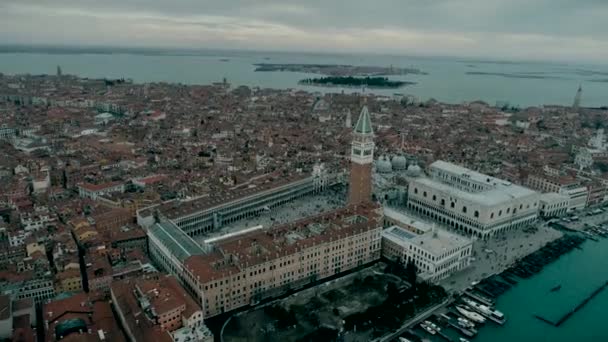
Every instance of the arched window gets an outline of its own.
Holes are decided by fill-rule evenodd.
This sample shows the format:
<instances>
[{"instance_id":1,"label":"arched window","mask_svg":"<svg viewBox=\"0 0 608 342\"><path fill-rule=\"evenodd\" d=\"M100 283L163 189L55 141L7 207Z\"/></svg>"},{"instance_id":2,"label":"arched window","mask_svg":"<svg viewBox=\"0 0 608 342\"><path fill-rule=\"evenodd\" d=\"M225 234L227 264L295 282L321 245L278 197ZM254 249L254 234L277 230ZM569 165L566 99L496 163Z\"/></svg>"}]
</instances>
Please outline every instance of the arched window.
<instances>
[{"instance_id":1,"label":"arched window","mask_svg":"<svg viewBox=\"0 0 608 342\"><path fill-rule=\"evenodd\" d=\"M445 205L445 199L441 199L441 205Z\"/></svg>"},{"instance_id":2,"label":"arched window","mask_svg":"<svg viewBox=\"0 0 608 342\"><path fill-rule=\"evenodd\" d=\"M498 216L500 217L502 214L502 210L499 210Z\"/></svg>"},{"instance_id":3,"label":"arched window","mask_svg":"<svg viewBox=\"0 0 608 342\"><path fill-rule=\"evenodd\" d=\"M462 212L465 213L467 212L467 207L465 206L462 207Z\"/></svg>"},{"instance_id":4,"label":"arched window","mask_svg":"<svg viewBox=\"0 0 608 342\"><path fill-rule=\"evenodd\" d=\"M510 212L510 208L507 208L507 209L506 213L509 214Z\"/></svg>"},{"instance_id":5,"label":"arched window","mask_svg":"<svg viewBox=\"0 0 608 342\"><path fill-rule=\"evenodd\" d=\"M451 202L451 208L454 208L455 207L455 203L453 202Z\"/></svg>"},{"instance_id":6,"label":"arched window","mask_svg":"<svg viewBox=\"0 0 608 342\"><path fill-rule=\"evenodd\" d=\"M492 212L490 216L491 219L495 218L494 217L494 213Z\"/></svg>"},{"instance_id":7,"label":"arched window","mask_svg":"<svg viewBox=\"0 0 608 342\"><path fill-rule=\"evenodd\" d=\"M437 196L433 195L432 200L435 201L436 201L436 197Z\"/></svg>"},{"instance_id":8,"label":"arched window","mask_svg":"<svg viewBox=\"0 0 608 342\"><path fill-rule=\"evenodd\" d=\"M416 188L414 188L414 193L417 194L418 194L418 189Z\"/></svg>"},{"instance_id":9,"label":"arched window","mask_svg":"<svg viewBox=\"0 0 608 342\"><path fill-rule=\"evenodd\" d=\"M477 218L479 217L479 211L476 210L474 213L474 217Z\"/></svg>"}]
</instances>

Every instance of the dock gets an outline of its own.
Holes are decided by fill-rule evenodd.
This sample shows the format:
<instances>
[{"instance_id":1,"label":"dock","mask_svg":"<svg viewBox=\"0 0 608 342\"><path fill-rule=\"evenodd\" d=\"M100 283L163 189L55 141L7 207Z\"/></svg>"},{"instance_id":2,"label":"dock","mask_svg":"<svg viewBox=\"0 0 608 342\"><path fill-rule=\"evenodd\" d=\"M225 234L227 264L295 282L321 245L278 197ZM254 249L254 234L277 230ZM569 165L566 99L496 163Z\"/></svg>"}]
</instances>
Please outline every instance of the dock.
<instances>
[{"instance_id":1,"label":"dock","mask_svg":"<svg viewBox=\"0 0 608 342\"><path fill-rule=\"evenodd\" d=\"M471 330L464 328L457 324L451 319L446 319L447 323L452 327L461 333L465 336L470 337L474 337L477 333L477 331L473 329L474 330Z\"/></svg>"},{"instance_id":2,"label":"dock","mask_svg":"<svg viewBox=\"0 0 608 342\"><path fill-rule=\"evenodd\" d=\"M583 300L576 306L558 320L555 323L541 316L537 315L532 315L536 318L544 322L553 326L558 327L568 320L570 318L577 312L581 309L589 302L600 293L608 286L608 280L604 284L599 287Z\"/></svg>"},{"instance_id":3,"label":"dock","mask_svg":"<svg viewBox=\"0 0 608 342\"><path fill-rule=\"evenodd\" d=\"M464 293L471 298L485 305L489 306L493 306L494 303L490 300L488 299L475 294L468 290L464 292Z\"/></svg>"},{"instance_id":4,"label":"dock","mask_svg":"<svg viewBox=\"0 0 608 342\"><path fill-rule=\"evenodd\" d=\"M607 280L604 284L599 287L594 291L578 305L576 307L566 314L555 323L556 327L558 327L566 321L575 313L581 309L590 301L595 297L607 287L608 287L608 282Z\"/></svg>"}]
</instances>

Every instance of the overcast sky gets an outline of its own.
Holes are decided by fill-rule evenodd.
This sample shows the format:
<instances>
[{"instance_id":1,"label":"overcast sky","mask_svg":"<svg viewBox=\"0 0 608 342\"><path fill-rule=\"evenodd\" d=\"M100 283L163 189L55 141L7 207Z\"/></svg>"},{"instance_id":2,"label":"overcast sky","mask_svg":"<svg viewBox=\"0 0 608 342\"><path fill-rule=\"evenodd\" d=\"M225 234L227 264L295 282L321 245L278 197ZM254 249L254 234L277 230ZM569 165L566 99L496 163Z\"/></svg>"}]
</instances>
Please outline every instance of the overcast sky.
<instances>
[{"instance_id":1,"label":"overcast sky","mask_svg":"<svg viewBox=\"0 0 608 342\"><path fill-rule=\"evenodd\" d=\"M14 44L107 45L138 47L212 48L344 52L365 52L412 55L433 55L585 61L608 61L608 0L300 0L0 0L0 43Z\"/></svg>"}]
</instances>

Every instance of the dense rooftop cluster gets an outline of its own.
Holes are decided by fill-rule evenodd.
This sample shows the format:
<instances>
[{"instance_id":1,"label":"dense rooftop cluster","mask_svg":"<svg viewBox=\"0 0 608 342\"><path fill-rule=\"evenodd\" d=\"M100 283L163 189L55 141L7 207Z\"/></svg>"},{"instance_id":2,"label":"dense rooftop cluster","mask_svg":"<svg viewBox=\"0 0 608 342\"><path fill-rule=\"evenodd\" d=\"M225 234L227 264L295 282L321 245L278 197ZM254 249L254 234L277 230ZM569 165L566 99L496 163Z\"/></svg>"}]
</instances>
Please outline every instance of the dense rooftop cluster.
<instances>
[{"instance_id":1,"label":"dense rooftop cluster","mask_svg":"<svg viewBox=\"0 0 608 342\"><path fill-rule=\"evenodd\" d=\"M422 168L437 160L449 161L479 172L544 191L576 196L585 188L587 204L607 198L608 154L600 129L605 125L607 110L565 107L497 108L481 102L443 104L432 100L421 103L398 94L391 97L355 94L320 94L288 89L278 90L231 86L226 82L203 86L160 83L143 84L79 78L74 76L18 75L0 75L0 292L14 305L28 301L45 303L45 324L56 329L45 336L87 328L93 339L114 339L116 325L106 320L112 313L104 304L114 290L134 335L149 336L132 321L141 308L132 294L133 287L145 287L142 293L162 293L187 306L185 317L196 311L171 279L161 277L148 258L146 230L134 223L137 210L157 205L166 217L182 216L309 177L314 166L323 163L328 170L344 172L349 164L353 120L350 113L358 113L364 102L369 110L366 121L361 123L363 133L372 133L370 120L374 122L375 155L384 157L375 163L377 173L390 173L391 169L405 171L405 155L416 160ZM278 245L282 254L316 239L338 238L345 229L366 229L366 223L357 221L360 216L344 214L330 222L302 221L213 243L213 253L191 255L185 264L208 273L236 272L260 260L276 257ZM163 338L190 337L187 324L162 325L156 317L146 323ZM79 306L84 314L61 316L60 311ZM22 336L29 336L28 324L16 324Z\"/></svg>"}]
</instances>

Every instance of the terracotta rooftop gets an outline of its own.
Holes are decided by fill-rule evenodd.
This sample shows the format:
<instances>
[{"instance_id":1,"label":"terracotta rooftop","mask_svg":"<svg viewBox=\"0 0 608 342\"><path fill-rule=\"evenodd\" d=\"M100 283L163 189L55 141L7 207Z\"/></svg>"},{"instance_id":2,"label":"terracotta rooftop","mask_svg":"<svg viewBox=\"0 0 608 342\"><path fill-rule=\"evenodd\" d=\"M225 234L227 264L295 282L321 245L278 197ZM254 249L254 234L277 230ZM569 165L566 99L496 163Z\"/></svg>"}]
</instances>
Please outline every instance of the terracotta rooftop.
<instances>
[{"instance_id":1,"label":"terracotta rooftop","mask_svg":"<svg viewBox=\"0 0 608 342\"><path fill-rule=\"evenodd\" d=\"M98 191L117 186L121 185L121 182L111 182L107 183L98 184L84 183L80 183L79 186L80 187L86 190L94 192Z\"/></svg>"},{"instance_id":2,"label":"terracotta rooftop","mask_svg":"<svg viewBox=\"0 0 608 342\"><path fill-rule=\"evenodd\" d=\"M171 219L177 218L192 214L219 206L225 205L231 202L241 200L261 193L265 191L277 189L291 183L304 180L308 176L302 175L298 175L261 183L251 187L238 187L231 190L214 192L202 197L197 198L192 200L179 202L175 201L165 203L151 210L158 209L166 216ZM145 216L152 213L144 211L141 213Z\"/></svg>"},{"instance_id":3,"label":"terracotta rooftop","mask_svg":"<svg viewBox=\"0 0 608 342\"><path fill-rule=\"evenodd\" d=\"M381 226L381 216L379 207L372 203L363 205L348 207L280 226L238 235L211 243L215 247L213 252L203 255L194 255L185 260L184 265L204 282L225 277L231 274L236 274L248 267L267 262L288 255L294 254L304 249L330 241L340 239Z\"/></svg>"}]
</instances>

